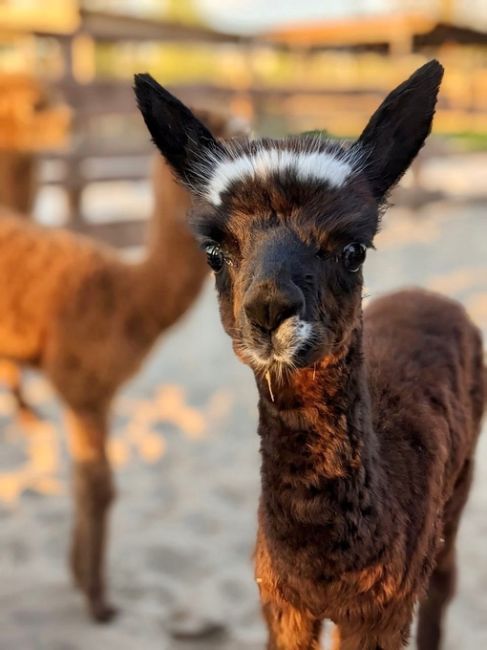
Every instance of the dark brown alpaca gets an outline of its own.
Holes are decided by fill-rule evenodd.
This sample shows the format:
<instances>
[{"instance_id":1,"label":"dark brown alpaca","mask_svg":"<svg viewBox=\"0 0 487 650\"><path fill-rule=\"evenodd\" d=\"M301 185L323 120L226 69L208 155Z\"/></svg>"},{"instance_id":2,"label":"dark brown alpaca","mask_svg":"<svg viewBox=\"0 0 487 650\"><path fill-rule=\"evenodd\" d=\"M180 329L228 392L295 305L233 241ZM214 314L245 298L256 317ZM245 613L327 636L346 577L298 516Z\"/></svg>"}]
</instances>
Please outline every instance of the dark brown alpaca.
<instances>
[{"instance_id":1,"label":"dark brown alpaca","mask_svg":"<svg viewBox=\"0 0 487 650\"><path fill-rule=\"evenodd\" d=\"M71 555L71 566L76 583L85 594L92 616L99 621L108 620L114 611L106 600L104 581L104 546L108 509L113 497L112 474L106 452L110 405L120 386L137 371L159 336L185 313L199 293L208 271L205 259L186 223L186 214L192 202L189 193L175 181L168 166L159 157L155 162L153 178L155 203L149 249L144 260L137 264L123 262L117 252L83 237L64 231L50 231L0 211L0 357L10 362L12 386L22 404L17 364L29 364L42 370L55 388L67 409L73 468L75 516ZM228 136L235 132L232 122L204 112L203 119L213 125L218 135Z\"/></svg>"},{"instance_id":2,"label":"dark brown alpaca","mask_svg":"<svg viewBox=\"0 0 487 650\"><path fill-rule=\"evenodd\" d=\"M350 146L307 136L220 145L183 105L146 74L135 78L139 106L158 148L196 198L192 223L215 273L223 324L239 357L253 368L260 395L259 405L262 464L262 489L256 557L256 577L269 630L269 650L318 650L322 621L329 618L338 625L335 647L344 650L398 650L407 644L414 605L421 600L418 646L421 650L439 649L441 620L454 589L456 532L471 480L474 451L484 405L484 373L480 335L460 305L438 295L411 289L375 301L362 316L362 263L376 233L387 194L410 164L429 133L443 69L433 60L392 92L374 114L358 141Z\"/></svg>"}]
</instances>

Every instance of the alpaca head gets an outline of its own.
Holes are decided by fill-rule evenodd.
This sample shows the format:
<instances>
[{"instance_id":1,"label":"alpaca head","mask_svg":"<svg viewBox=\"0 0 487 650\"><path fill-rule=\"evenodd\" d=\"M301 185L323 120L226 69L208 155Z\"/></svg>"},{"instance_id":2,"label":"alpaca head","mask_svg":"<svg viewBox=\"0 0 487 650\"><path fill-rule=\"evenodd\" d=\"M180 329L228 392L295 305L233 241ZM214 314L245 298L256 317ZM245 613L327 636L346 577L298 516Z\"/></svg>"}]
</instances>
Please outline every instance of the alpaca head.
<instances>
[{"instance_id":1,"label":"alpaca head","mask_svg":"<svg viewBox=\"0 0 487 650\"><path fill-rule=\"evenodd\" d=\"M215 274L223 325L233 340L236 353L257 372L290 370L314 364L347 340L361 317L362 264L377 232L381 210L389 191L406 170L429 134L443 70L439 63L432 61L421 68L389 95L374 114L358 140L350 146L307 134L279 140L244 140L225 143L218 142L204 125L185 106L147 75L137 75L135 85L138 104L154 141L180 181L190 189L195 198L191 224L207 254L208 262Z\"/></svg>"}]
</instances>

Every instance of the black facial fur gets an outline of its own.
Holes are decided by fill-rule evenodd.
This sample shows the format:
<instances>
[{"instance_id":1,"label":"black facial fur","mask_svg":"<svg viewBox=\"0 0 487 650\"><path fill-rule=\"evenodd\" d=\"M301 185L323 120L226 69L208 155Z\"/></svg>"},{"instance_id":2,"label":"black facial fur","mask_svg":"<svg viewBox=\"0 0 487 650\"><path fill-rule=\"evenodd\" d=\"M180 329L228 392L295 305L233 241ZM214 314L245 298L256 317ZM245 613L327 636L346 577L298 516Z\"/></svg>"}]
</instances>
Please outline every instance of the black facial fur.
<instances>
[{"instance_id":1,"label":"black facial fur","mask_svg":"<svg viewBox=\"0 0 487 650\"><path fill-rule=\"evenodd\" d=\"M210 132L193 114L185 105L160 85L148 74L136 74L134 80L134 88L138 106L154 142L173 169L179 179L194 189L202 182L197 169L199 157L220 151L221 146Z\"/></svg>"},{"instance_id":2,"label":"black facial fur","mask_svg":"<svg viewBox=\"0 0 487 650\"><path fill-rule=\"evenodd\" d=\"M430 132L438 90L444 70L438 62L432 61L421 68L389 95L374 114L357 142L348 148L339 143L307 135L279 140L243 141L229 145L219 143L185 106L161 87L148 75L137 75L135 85L138 103L154 141L176 173L194 192L195 203L190 223L207 253L209 263L215 272L223 325L233 339L236 351L255 367L279 357L294 366L308 365L343 343L353 330L361 313L362 263L377 231L381 207L388 192L406 170ZM289 152L293 161L283 169L277 168L262 172L259 164L242 166L243 172L211 192L209 188L216 166L256 157L265 152ZM341 182L332 163L329 177L300 172L299 161L311 153L349 166L349 172ZM281 350L276 334L285 322L302 328L311 327L312 335L301 346L298 335L289 339L288 349Z\"/></svg>"}]
</instances>

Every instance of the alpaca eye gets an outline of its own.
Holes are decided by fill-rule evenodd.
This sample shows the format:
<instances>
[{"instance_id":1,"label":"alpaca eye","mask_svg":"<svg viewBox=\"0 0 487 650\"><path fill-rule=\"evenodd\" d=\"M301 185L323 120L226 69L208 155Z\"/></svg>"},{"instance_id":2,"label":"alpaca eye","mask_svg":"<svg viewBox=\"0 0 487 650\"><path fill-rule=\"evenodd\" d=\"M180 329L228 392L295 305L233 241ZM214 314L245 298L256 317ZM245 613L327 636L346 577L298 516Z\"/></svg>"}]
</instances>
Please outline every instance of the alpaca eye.
<instances>
[{"instance_id":1,"label":"alpaca eye","mask_svg":"<svg viewBox=\"0 0 487 650\"><path fill-rule=\"evenodd\" d=\"M214 244L210 244L205 247L205 251L207 256L207 260L208 264L214 272L218 272L222 269L225 262L225 258L222 249L218 245Z\"/></svg>"},{"instance_id":2,"label":"alpaca eye","mask_svg":"<svg viewBox=\"0 0 487 650\"><path fill-rule=\"evenodd\" d=\"M347 270L354 273L358 271L364 262L366 255L366 248L363 244L357 243L352 243L345 246L342 251L342 260L344 265Z\"/></svg>"}]
</instances>

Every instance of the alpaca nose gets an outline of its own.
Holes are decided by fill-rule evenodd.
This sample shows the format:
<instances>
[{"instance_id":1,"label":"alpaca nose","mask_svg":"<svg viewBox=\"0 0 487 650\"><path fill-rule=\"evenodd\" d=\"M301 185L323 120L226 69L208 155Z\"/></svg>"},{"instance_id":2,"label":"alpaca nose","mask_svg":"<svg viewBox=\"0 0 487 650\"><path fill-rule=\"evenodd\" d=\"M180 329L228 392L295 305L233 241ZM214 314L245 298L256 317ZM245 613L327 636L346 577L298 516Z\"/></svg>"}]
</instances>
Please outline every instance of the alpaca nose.
<instances>
[{"instance_id":1,"label":"alpaca nose","mask_svg":"<svg viewBox=\"0 0 487 650\"><path fill-rule=\"evenodd\" d=\"M301 291L294 285L281 289L271 288L266 284L251 289L244 303L244 310L248 320L255 326L269 333L274 331L286 320L302 313L304 306L304 298Z\"/></svg>"}]
</instances>

